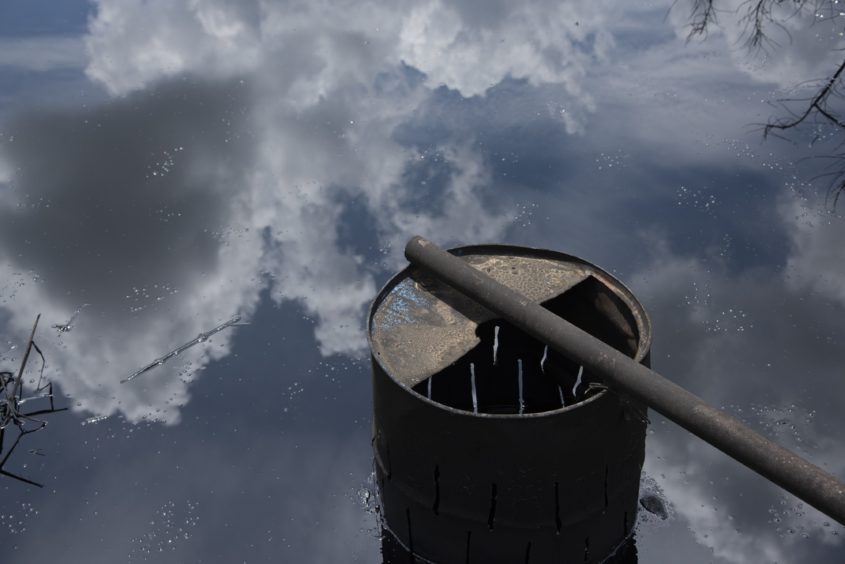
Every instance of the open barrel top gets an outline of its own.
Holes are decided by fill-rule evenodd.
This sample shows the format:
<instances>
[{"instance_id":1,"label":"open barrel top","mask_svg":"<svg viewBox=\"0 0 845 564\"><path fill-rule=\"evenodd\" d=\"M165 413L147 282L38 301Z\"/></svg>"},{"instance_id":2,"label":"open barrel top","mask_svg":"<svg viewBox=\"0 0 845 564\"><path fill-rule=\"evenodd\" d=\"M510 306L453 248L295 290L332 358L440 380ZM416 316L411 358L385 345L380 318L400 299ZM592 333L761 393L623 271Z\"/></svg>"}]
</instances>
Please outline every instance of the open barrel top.
<instances>
[{"instance_id":1,"label":"open barrel top","mask_svg":"<svg viewBox=\"0 0 845 564\"><path fill-rule=\"evenodd\" d=\"M391 278L374 301L369 317L368 337L374 358L391 377L409 389L455 362L480 342L476 331L479 325L497 316L417 267L410 266ZM450 252L536 303L546 303L588 280L598 281L616 298L612 300L602 300L601 295L597 296L595 305L607 315L626 317L629 323L621 323L622 328L631 324L632 356L641 361L648 351L651 339L650 326L646 313L627 288L610 274L579 258L552 251L500 245L481 245L454 249Z\"/></svg>"}]
</instances>

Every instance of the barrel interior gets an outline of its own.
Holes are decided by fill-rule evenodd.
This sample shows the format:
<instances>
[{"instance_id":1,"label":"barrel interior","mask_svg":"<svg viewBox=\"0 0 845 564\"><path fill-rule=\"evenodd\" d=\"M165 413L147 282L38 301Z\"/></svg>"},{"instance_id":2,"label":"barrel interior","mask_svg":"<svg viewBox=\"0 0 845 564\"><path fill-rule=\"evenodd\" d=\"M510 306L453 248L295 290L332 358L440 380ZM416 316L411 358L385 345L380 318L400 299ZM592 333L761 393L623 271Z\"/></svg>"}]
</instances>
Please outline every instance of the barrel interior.
<instances>
[{"instance_id":1,"label":"barrel interior","mask_svg":"<svg viewBox=\"0 0 845 564\"><path fill-rule=\"evenodd\" d=\"M469 412L493 414L521 414L547 412L577 404L603 389L597 379L576 362L557 352L501 319L495 319L479 324L476 333L481 342L451 365L418 383L413 389L417 393L443 405ZM599 279L590 276L564 293L543 303L544 307L629 356L636 356L639 336L637 324L627 305Z\"/></svg>"}]
</instances>

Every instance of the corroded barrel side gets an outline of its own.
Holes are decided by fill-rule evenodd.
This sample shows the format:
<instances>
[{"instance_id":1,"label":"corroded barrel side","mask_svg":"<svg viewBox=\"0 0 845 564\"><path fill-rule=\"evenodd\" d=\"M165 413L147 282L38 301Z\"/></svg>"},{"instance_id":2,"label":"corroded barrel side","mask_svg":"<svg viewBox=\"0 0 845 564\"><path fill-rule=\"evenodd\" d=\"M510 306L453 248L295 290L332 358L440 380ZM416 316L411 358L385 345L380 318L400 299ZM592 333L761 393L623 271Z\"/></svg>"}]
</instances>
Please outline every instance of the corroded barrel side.
<instances>
[{"instance_id":1,"label":"corroded barrel side","mask_svg":"<svg viewBox=\"0 0 845 564\"><path fill-rule=\"evenodd\" d=\"M373 360L374 412L374 452L385 527L393 542L419 558L443 564L473 562L600 562L628 539L636 519L640 473L643 462L646 425L643 407L606 390L581 368L415 268L407 268L392 279L375 300L370 314L369 335ZM624 286L607 273L581 259L548 251L498 246L457 248L453 253L639 361L647 364L651 328L642 306Z\"/></svg>"}]
</instances>

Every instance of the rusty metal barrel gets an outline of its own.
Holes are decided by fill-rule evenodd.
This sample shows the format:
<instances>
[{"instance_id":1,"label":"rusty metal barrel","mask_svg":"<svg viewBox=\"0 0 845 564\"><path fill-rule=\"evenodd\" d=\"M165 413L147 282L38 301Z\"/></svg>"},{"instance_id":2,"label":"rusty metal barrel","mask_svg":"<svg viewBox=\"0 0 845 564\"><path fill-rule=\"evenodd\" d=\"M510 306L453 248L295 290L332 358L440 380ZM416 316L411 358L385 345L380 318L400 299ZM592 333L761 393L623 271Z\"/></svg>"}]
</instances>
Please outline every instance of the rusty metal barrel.
<instances>
[{"instance_id":1,"label":"rusty metal barrel","mask_svg":"<svg viewBox=\"0 0 845 564\"><path fill-rule=\"evenodd\" d=\"M590 371L518 329L416 266L410 266L392 278L377 296L370 311L368 333L372 355L374 406L373 450L385 532L393 546L399 545L416 561L441 563L601 562L629 540L635 524L646 429L645 406L608 391ZM556 252L517 247L488 245L457 248L451 253L642 364L647 365L652 334L647 314L631 292L607 272L579 258Z\"/></svg>"}]
</instances>

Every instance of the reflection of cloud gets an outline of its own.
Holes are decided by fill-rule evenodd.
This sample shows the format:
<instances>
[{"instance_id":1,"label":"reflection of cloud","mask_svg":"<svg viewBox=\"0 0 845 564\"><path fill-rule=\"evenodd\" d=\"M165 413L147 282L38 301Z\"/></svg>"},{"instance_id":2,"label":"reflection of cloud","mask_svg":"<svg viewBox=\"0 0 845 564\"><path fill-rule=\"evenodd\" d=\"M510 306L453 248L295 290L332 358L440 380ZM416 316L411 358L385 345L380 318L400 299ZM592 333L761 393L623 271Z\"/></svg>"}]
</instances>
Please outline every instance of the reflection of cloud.
<instances>
[{"instance_id":1,"label":"reflection of cloud","mask_svg":"<svg viewBox=\"0 0 845 564\"><path fill-rule=\"evenodd\" d=\"M446 3L435 0L415 5L403 21L397 51L404 61L427 75L427 83L434 87L444 85L457 90L464 96L482 95L505 78L526 79L533 85L560 84L565 92L578 104L578 111L591 111L595 108L591 97L583 88L583 80L590 66L605 58L613 45L613 38L605 23L609 7L600 2L543 2L497 3L495 9L473 2ZM567 128L574 131L582 127L571 114L565 115Z\"/></svg>"},{"instance_id":2,"label":"reflection of cloud","mask_svg":"<svg viewBox=\"0 0 845 564\"><path fill-rule=\"evenodd\" d=\"M805 81L820 79L831 75L841 60L840 52L843 40L833 12L841 11L831 4L828 10L824 8L817 9L817 2L805 2L801 8L795 3L767 2L774 22L764 21L765 38L760 45L761 49L749 49L748 41L753 29L752 20L745 17L755 5L744 0L729 0L716 3L719 7L718 22L709 28L708 33L712 40L722 39L729 48L735 65L757 81L773 83L784 89L792 89ZM679 37L686 37L690 28L689 12L684 2L673 6L670 18Z\"/></svg>"},{"instance_id":3,"label":"reflection of cloud","mask_svg":"<svg viewBox=\"0 0 845 564\"><path fill-rule=\"evenodd\" d=\"M90 60L87 73L116 95L144 87L151 82L188 71L219 77L253 71L280 73L276 82L286 84L289 104L315 104L342 85L365 84L378 71L397 68L403 62L426 74L429 87L448 86L467 96L480 95L506 78L526 79L534 85L554 83L562 87L561 97L569 102L569 112L560 116L571 131L583 128L578 114L594 109L590 96L582 86L589 68L606 57L614 42L605 22L610 8L596 2L556 3L541 0L519 3L479 4L470 0L447 5L437 0L415 4L371 1L347 11L325 1L295 6L289 2L268 3L201 0L185 3L100 0L86 40ZM285 97L284 90L276 90L276 96Z\"/></svg>"},{"instance_id":4,"label":"reflection of cloud","mask_svg":"<svg viewBox=\"0 0 845 564\"><path fill-rule=\"evenodd\" d=\"M677 511L686 522L697 542L709 548L716 557L735 564L749 564L755 562L789 562L780 540L770 531L741 531L730 512L732 503L720 496L717 488L704 481L706 463L712 463L712 460L703 461L701 456L690 456L685 464L673 464L665 461L679 458L667 452L666 448L652 436L649 440L649 463L651 474L660 473L659 483ZM768 514L760 508L763 515Z\"/></svg>"},{"instance_id":5,"label":"reflection of cloud","mask_svg":"<svg viewBox=\"0 0 845 564\"><path fill-rule=\"evenodd\" d=\"M218 257L218 242L213 234L225 227L231 210L227 187L237 182L248 162L250 145L245 140L231 143L227 139L243 135L244 117L240 109L247 100L245 89L238 83L211 87L200 83L192 85L168 85L148 95L133 96L96 111L26 117L14 124L13 139L2 148L15 169L10 190L16 206L4 208L0 230L6 254L14 256L17 262L39 273L51 293L90 302L92 271L102 270L96 298L111 305L122 303L132 287L150 289L154 285L180 287L199 271L213 267Z\"/></svg>"},{"instance_id":6,"label":"reflection of cloud","mask_svg":"<svg viewBox=\"0 0 845 564\"><path fill-rule=\"evenodd\" d=\"M204 75L221 76L244 73L254 69L259 53L259 39L256 35L259 15L258 2L228 2L224 0L181 2L131 0L115 2L105 1L97 3L96 15L90 22L86 45L90 60L87 70L89 77L101 82L114 94L143 88L152 81L184 72L197 72Z\"/></svg>"},{"instance_id":7,"label":"reflection of cloud","mask_svg":"<svg viewBox=\"0 0 845 564\"><path fill-rule=\"evenodd\" d=\"M552 22L542 15L543 3L485 15L468 3L454 13L472 39L437 47L481 78L471 79L457 67L438 68L418 48L428 35L415 35L418 64L431 75L427 84L401 60L402 28L411 12L389 4L373 5L373 16L323 18L324 12L311 5L294 15L289 6L200 0L186 4L102 1L87 36L88 74L120 97L92 110L20 118L2 151L12 173L2 200L2 236L10 335L22 334L37 310L50 324L63 322L83 303L91 303L71 330L47 344L53 375L83 408L99 414L119 411L132 421L148 415L175 422L192 371L227 352L233 330L215 335L214 346L194 347L178 359L122 387L116 381L239 311L248 316L269 279L271 298L297 300L314 319L317 343L324 354L359 353L364 349L363 310L376 291L372 270L340 234L348 200L362 205L361 229L371 230L395 258L408 236L417 232L445 243L496 239L509 222L501 204L483 199L492 177L470 134L419 151L395 139L396 128L431 108L432 88L443 82L473 95L483 82L518 77L533 83L558 82L571 97L590 100L578 87L590 57L600 57L610 39L595 29L600 21L594 8L558 10ZM510 40L518 45L541 20L546 31L516 58L482 65L477 53L493 47L487 30L499 28L512 15L521 21ZM12 287L23 272L40 280Z\"/></svg>"},{"instance_id":8,"label":"reflection of cloud","mask_svg":"<svg viewBox=\"0 0 845 564\"><path fill-rule=\"evenodd\" d=\"M247 143L228 145L227 138L239 136L244 90L239 84L162 86L153 93L128 97L100 110L22 118L13 125L14 139L2 148L14 171L0 207L5 307L13 313L5 332L8 339L21 340L38 312L45 314L37 338L48 359L51 377L61 382L63 391L77 398L77 406L102 415L120 410L132 421L148 415L172 422L178 417L174 406L187 401L186 381L176 376L190 364L196 369L226 352L227 339L214 338L215 347L193 348L139 385L119 385L119 379L241 310L248 314L256 300L248 274L256 269L258 255L244 244L221 246L219 238L233 212L225 191L247 164ZM65 322L82 303L91 303L79 315L72 330L59 336L51 325ZM235 269L236 276L219 268L221 263ZM194 111L194 104L204 105L204 111Z\"/></svg>"},{"instance_id":9,"label":"reflection of cloud","mask_svg":"<svg viewBox=\"0 0 845 564\"><path fill-rule=\"evenodd\" d=\"M257 253L244 244L220 246L220 236L227 228L234 208L226 193L248 163L249 142L227 143L242 134L245 89L238 83L211 85L200 83L163 85L153 92L124 98L96 111L24 117L14 124L14 140L2 148L15 170L0 208L4 280L13 317L6 331L10 338L21 338L37 312L45 313L38 339L63 390L77 398L78 406L100 414L122 411L131 421L150 415L172 422L177 416L174 406L187 400L186 383L175 376L190 363L197 368L226 352L224 338L213 339L224 346L194 348L140 385L119 386L119 379L241 310L248 314L256 301L248 273L256 269ZM59 336L49 326L65 322L82 303L92 304L80 313L71 331ZM219 268L220 263L242 268L234 275Z\"/></svg>"},{"instance_id":10,"label":"reflection of cloud","mask_svg":"<svg viewBox=\"0 0 845 564\"><path fill-rule=\"evenodd\" d=\"M464 242L493 241L509 224L511 216L491 212L483 198L483 188L491 182L480 155L466 146L444 147L435 157L439 160L439 166L448 166L454 171L441 188L442 193L437 199L442 206L442 212L436 215L422 214L412 205L403 205L405 200L412 200L420 187L407 185L397 189L396 194L383 194L377 208L383 216L391 219L385 230L394 234L391 238L392 248L399 250L404 248L407 233L428 233L442 241Z\"/></svg>"},{"instance_id":11,"label":"reflection of cloud","mask_svg":"<svg viewBox=\"0 0 845 564\"><path fill-rule=\"evenodd\" d=\"M655 261L635 277L633 287L648 309L655 328L654 369L683 386L839 477L845 479L845 449L839 431L845 423L845 414L827 409L828 418L821 422L812 415L831 398L845 397L845 382L841 378L841 350L827 338L841 325L842 308L831 308L826 296L806 295L790 276L794 268L782 272L770 267L732 272L717 260L705 261L674 255L657 240ZM648 471L664 489L680 517L686 520L698 540L727 562L744 563L764 561L824 561L843 546L842 528L771 484L685 432L659 423L663 418L652 413L658 431L648 439ZM818 226L802 223L798 237L817 231ZM797 247L788 262L794 265L805 249ZM801 542L802 537L820 539L822 544ZM784 213L784 220L789 228L792 214Z\"/></svg>"},{"instance_id":12,"label":"reflection of cloud","mask_svg":"<svg viewBox=\"0 0 845 564\"><path fill-rule=\"evenodd\" d=\"M661 431L649 437L646 469L657 481L698 543L709 548L721 561L737 564L750 564L760 562L812 562L833 561L843 548L843 527L789 495L780 492L755 473L740 469L723 454L703 445L697 438L678 440L677 433ZM646 528L646 534L658 534ZM841 464L838 475L843 476ZM809 455L817 461L820 457Z\"/></svg>"},{"instance_id":13,"label":"reflection of cloud","mask_svg":"<svg viewBox=\"0 0 845 564\"><path fill-rule=\"evenodd\" d=\"M845 305L845 244L845 220L840 216L817 212L796 200L783 204L783 215L788 220L793 248L793 252L787 264L789 285L796 289L809 289L821 295Z\"/></svg>"}]
</instances>

